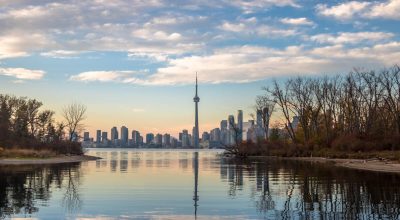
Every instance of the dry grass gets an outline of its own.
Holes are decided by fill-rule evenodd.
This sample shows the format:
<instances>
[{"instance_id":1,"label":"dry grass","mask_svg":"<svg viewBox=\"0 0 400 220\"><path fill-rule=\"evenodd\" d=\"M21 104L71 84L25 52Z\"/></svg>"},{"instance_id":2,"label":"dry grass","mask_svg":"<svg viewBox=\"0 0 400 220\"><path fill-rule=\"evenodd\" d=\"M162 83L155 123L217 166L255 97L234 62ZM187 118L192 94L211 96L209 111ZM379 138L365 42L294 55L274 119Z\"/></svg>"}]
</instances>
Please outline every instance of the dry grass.
<instances>
[{"instance_id":1,"label":"dry grass","mask_svg":"<svg viewBox=\"0 0 400 220\"><path fill-rule=\"evenodd\" d=\"M23 149L14 149L16 148L10 149L5 149L0 147L0 158L48 158L53 157L58 155L54 152L49 150L43 150Z\"/></svg>"}]
</instances>

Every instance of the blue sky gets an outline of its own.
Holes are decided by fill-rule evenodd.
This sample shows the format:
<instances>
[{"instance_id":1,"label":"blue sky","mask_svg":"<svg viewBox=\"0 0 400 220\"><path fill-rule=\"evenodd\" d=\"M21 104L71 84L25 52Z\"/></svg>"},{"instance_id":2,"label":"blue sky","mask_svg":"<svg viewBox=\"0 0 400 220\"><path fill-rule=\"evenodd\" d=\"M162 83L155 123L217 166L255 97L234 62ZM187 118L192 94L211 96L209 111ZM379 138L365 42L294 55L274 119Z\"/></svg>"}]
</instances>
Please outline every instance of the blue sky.
<instances>
[{"instance_id":1,"label":"blue sky","mask_svg":"<svg viewBox=\"0 0 400 220\"><path fill-rule=\"evenodd\" d=\"M200 89L201 131L218 126L219 120L226 118L228 114L236 114L237 109L243 109L246 116L251 110L255 96L262 93L261 86L266 85L273 79L280 79L295 75L335 74L346 73L355 68L378 69L398 64L400 56L399 22L400 18L400 0L364 1L231 0L170 1L156 0L105 0L83 1L74 0L56 1L10 1L0 0L0 92L41 99L50 108L59 113L63 105L73 101L84 103L88 106L87 130L93 132L96 128L108 130L113 126L126 126L146 132L170 132L175 134L183 128L191 129L193 122L193 86L195 71L199 73Z\"/></svg>"}]
</instances>

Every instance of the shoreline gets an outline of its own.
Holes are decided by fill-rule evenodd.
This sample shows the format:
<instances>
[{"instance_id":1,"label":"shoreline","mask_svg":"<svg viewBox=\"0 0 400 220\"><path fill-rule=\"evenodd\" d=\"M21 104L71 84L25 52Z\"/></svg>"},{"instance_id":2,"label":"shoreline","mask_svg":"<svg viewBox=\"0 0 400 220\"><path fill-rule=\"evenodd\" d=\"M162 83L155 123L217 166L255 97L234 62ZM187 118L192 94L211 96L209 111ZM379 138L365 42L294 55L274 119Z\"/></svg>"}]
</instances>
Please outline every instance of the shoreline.
<instances>
[{"instance_id":1,"label":"shoreline","mask_svg":"<svg viewBox=\"0 0 400 220\"><path fill-rule=\"evenodd\" d=\"M3 165L33 165L52 164L71 163L78 162L91 161L101 159L101 158L93 156L83 155L74 155L72 156L61 156L46 158L0 158L0 166Z\"/></svg>"},{"instance_id":2,"label":"shoreline","mask_svg":"<svg viewBox=\"0 0 400 220\"><path fill-rule=\"evenodd\" d=\"M248 158L271 158L288 160L303 161L311 162L316 163L329 163L334 166L347 168L352 169L368 171L386 173L393 173L400 174L400 163L395 161L386 160L372 159L345 159L335 158L313 157L287 157L265 156L256 156Z\"/></svg>"}]
</instances>

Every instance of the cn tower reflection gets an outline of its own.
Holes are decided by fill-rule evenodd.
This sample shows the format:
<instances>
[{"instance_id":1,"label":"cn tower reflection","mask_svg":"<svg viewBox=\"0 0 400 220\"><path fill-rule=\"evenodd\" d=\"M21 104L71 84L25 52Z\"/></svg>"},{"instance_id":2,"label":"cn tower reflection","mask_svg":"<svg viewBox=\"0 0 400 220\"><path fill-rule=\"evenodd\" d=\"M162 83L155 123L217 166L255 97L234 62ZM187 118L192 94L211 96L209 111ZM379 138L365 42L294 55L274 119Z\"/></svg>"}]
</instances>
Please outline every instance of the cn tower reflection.
<instances>
[{"instance_id":1,"label":"cn tower reflection","mask_svg":"<svg viewBox=\"0 0 400 220\"><path fill-rule=\"evenodd\" d=\"M194 152L193 162L194 176L194 197L193 195L194 204L195 212L194 210L195 219L197 219L197 210L199 198L198 193L198 181L199 163L199 154L198 152Z\"/></svg>"}]
</instances>

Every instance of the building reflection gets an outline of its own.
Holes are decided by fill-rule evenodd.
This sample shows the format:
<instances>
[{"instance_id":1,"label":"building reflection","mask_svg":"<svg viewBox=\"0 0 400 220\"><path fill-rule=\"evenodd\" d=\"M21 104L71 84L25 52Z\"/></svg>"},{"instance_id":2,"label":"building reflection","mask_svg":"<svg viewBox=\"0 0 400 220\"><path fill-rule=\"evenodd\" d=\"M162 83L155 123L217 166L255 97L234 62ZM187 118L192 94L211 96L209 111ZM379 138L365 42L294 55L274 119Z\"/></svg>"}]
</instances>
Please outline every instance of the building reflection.
<instances>
[{"instance_id":1,"label":"building reflection","mask_svg":"<svg viewBox=\"0 0 400 220\"><path fill-rule=\"evenodd\" d=\"M154 189L158 189L158 185L171 187L175 182L187 202L185 208L193 207L193 214L196 219L207 212L207 195L211 192L223 192L223 197L218 199L236 202L242 202L243 206L250 204L261 218L274 219L400 219L400 198L399 175L384 174L358 171L321 164L281 160L257 161L241 161L229 160L214 154L203 154L203 152L168 152L167 154L150 152L110 152L96 152L96 154L106 159L85 163L67 164L41 167L29 166L0 166L0 219L16 214L28 216L36 212L51 199L52 191L60 190L62 194L61 199L66 211L76 213L81 209L83 201L80 191L83 172L87 169L100 176L104 174L123 178L123 184L136 181L153 185ZM117 182L110 178L107 184L112 184L115 188ZM176 180L168 179L172 173L177 175ZM140 185L140 190L147 189L145 185ZM213 184L210 189L209 180ZM201 190L199 183L202 179Z\"/></svg>"}]
</instances>

